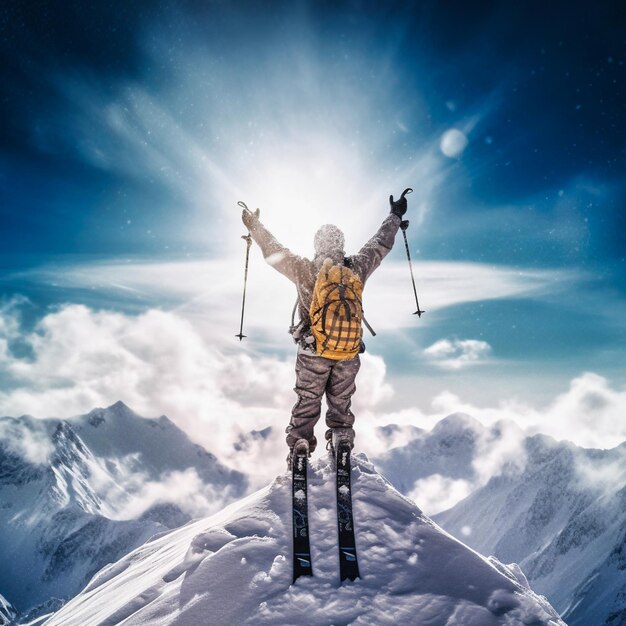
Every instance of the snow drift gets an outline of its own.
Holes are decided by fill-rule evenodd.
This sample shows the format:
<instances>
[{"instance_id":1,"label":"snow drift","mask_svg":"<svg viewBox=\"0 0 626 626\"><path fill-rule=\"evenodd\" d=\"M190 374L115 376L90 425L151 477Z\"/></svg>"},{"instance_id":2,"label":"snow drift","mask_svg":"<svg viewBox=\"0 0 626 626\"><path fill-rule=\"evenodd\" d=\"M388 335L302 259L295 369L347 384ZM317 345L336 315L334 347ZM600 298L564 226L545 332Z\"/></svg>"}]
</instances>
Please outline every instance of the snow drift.
<instances>
[{"instance_id":1,"label":"snow drift","mask_svg":"<svg viewBox=\"0 0 626 626\"><path fill-rule=\"evenodd\" d=\"M493 558L484 558L442 530L388 483L361 454L353 459L353 494L356 534L362 579L339 586L334 475L327 458L314 462L309 471L309 503L314 577L292 581L291 542L291 477L284 473L269 486L233 504L217 514L157 536L96 575L81 593L45 622L46 626L144 625L253 624L257 625L304 624L426 624L430 626L565 625L545 598L532 593L521 570L514 564L506 566Z\"/></svg>"}]
</instances>

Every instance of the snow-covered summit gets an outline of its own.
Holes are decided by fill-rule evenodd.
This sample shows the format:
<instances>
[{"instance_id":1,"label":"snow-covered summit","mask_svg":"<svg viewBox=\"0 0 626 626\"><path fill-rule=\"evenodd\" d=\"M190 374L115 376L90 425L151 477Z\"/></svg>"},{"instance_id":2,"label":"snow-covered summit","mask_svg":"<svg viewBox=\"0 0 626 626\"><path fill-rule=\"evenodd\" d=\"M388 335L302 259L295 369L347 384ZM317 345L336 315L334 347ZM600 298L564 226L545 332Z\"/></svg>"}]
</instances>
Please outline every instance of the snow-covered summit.
<instances>
[{"instance_id":1,"label":"snow-covered summit","mask_svg":"<svg viewBox=\"0 0 626 626\"><path fill-rule=\"evenodd\" d=\"M127 463L135 459L137 469L152 476L161 474L166 467L169 472L176 470L181 471L193 466L204 480L225 485L232 484L243 485L243 477L236 472L229 470L219 463L215 456L190 440L186 433L164 415L157 418L146 418L138 415L122 402L119 401L109 407L94 409L85 415L74 417L69 422L89 448L97 456L103 458L125 458Z\"/></svg>"},{"instance_id":2,"label":"snow-covered summit","mask_svg":"<svg viewBox=\"0 0 626 626\"><path fill-rule=\"evenodd\" d=\"M48 626L83 626L87 624L163 625L195 626L199 624L312 625L347 624L428 624L432 626L550 625L565 626L546 600L532 592L517 565L505 566L495 559L482 557L443 531L377 473L364 456L354 458L352 485L356 534L362 580L339 585L334 473L325 457L313 463L309 471L309 504L311 541L314 577L300 579L292 586L291 539L291 477L286 474L279 476L272 484L216 514L152 539L115 563L101 570L82 592L44 623Z\"/></svg>"},{"instance_id":3,"label":"snow-covered summit","mask_svg":"<svg viewBox=\"0 0 626 626\"><path fill-rule=\"evenodd\" d=\"M432 432L437 433L443 436L466 436L472 431L481 432L484 428L483 424L478 420L469 414L462 412L455 412L438 421L433 428Z\"/></svg>"}]
</instances>

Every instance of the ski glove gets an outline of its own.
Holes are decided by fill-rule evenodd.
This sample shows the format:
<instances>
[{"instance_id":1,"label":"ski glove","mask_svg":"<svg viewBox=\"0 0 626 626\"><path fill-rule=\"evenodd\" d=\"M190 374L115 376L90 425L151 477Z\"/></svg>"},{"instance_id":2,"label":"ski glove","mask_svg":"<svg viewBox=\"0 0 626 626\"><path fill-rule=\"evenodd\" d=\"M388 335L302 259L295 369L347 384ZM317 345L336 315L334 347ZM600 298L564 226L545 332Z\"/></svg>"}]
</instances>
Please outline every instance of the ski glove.
<instances>
[{"instance_id":1,"label":"ski glove","mask_svg":"<svg viewBox=\"0 0 626 626\"><path fill-rule=\"evenodd\" d=\"M253 212L246 208L242 212L242 220L246 227L251 230L253 226L257 223L260 215L260 211L261 210L257 209Z\"/></svg>"},{"instance_id":2,"label":"ski glove","mask_svg":"<svg viewBox=\"0 0 626 626\"><path fill-rule=\"evenodd\" d=\"M394 214L400 218L406 213L407 209L407 201L405 195L412 192L412 188L407 188L402 192L401 196L398 200L394 201L393 196L394 195L390 195L389 200L390 201L391 213Z\"/></svg>"}]
</instances>

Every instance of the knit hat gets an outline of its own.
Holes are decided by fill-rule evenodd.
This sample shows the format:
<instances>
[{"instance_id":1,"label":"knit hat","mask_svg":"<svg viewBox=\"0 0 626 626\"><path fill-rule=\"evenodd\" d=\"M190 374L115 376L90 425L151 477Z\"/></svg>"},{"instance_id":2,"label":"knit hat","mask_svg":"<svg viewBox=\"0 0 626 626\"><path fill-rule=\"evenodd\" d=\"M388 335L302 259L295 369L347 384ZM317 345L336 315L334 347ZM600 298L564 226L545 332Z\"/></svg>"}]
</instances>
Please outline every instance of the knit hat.
<instances>
[{"instance_id":1,"label":"knit hat","mask_svg":"<svg viewBox=\"0 0 626 626\"><path fill-rule=\"evenodd\" d=\"M345 242L344 234L337 226L330 224L326 224L319 228L314 237L314 247L316 256L323 254L334 253L339 253L343 254Z\"/></svg>"}]
</instances>

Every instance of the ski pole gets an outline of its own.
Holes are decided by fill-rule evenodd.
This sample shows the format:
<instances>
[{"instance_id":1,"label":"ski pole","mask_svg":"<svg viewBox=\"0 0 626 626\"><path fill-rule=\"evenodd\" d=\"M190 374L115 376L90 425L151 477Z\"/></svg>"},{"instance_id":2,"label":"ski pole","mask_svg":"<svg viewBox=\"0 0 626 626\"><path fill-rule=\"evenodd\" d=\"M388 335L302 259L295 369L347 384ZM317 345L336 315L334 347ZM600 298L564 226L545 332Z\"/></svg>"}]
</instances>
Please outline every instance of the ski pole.
<instances>
[{"instance_id":1,"label":"ski pole","mask_svg":"<svg viewBox=\"0 0 626 626\"><path fill-rule=\"evenodd\" d=\"M240 333L235 335L241 340L247 336L243 334L243 328L245 305L249 259L249 254L252 241L249 231L248 234L240 237L246 241L245 271L244 274L244 283L241 314ZM238 200L238 205L247 210L249 209L244 202ZM260 212L258 208L256 212L257 218Z\"/></svg>"},{"instance_id":2,"label":"ski pole","mask_svg":"<svg viewBox=\"0 0 626 626\"><path fill-rule=\"evenodd\" d=\"M413 273L409 247L406 232L408 228L409 224L409 220L402 220L400 226L403 233L404 240L407 257L410 269L412 284L416 302L417 309L414 314L417 314L421 319L421 315L426 312L420 309L416 287Z\"/></svg>"}]
</instances>

